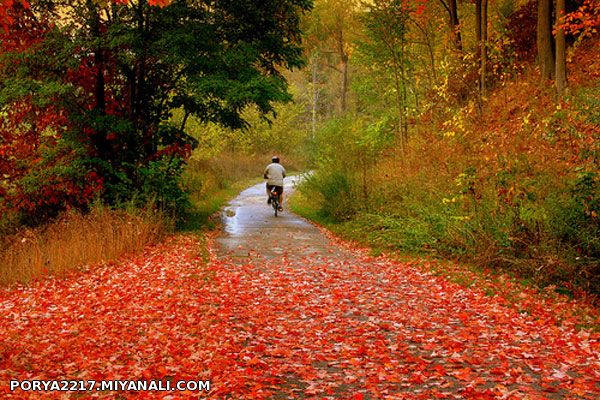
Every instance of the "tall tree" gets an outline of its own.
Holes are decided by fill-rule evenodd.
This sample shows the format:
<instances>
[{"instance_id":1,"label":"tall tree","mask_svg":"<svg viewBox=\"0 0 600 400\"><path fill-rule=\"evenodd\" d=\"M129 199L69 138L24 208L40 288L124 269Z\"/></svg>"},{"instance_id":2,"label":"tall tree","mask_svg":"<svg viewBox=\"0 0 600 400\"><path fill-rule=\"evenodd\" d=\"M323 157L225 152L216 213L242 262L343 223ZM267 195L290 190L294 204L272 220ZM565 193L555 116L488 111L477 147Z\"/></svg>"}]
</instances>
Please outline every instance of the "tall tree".
<instances>
[{"instance_id":1,"label":"tall tree","mask_svg":"<svg viewBox=\"0 0 600 400\"><path fill-rule=\"evenodd\" d=\"M367 38L360 46L361 51L370 56L372 62L392 77L394 98L397 117L397 129L398 140L401 150L405 149L408 136L408 97L407 88L410 84L407 75L409 64L408 48L406 39L410 8L401 0L376 0L368 6L367 11L364 17L365 31Z\"/></svg>"},{"instance_id":2,"label":"tall tree","mask_svg":"<svg viewBox=\"0 0 600 400\"><path fill-rule=\"evenodd\" d=\"M553 22L552 16L553 10L553 0L538 0L537 34L537 58L541 73L542 79L549 79L553 77L555 68L554 47L552 30Z\"/></svg>"},{"instance_id":3,"label":"tall tree","mask_svg":"<svg viewBox=\"0 0 600 400\"><path fill-rule=\"evenodd\" d=\"M350 79L350 58L352 42L352 34L358 29L356 16L357 12L357 0L317 0L313 11L307 21L308 46L312 55L318 54L321 64L335 73L330 79L336 83L335 92L336 103L335 107L337 114L344 114L348 108L348 98Z\"/></svg>"},{"instance_id":4,"label":"tall tree","mask_svg":"<svg viewBox=\"0 0 600 400\"><path fill-rule=\"evenodd\" d=\"M555 41L556 43L555 66L555 82L558 96L562 96L566 88L567 84L566 55L566 42L564 26L565 22L565 0L556 0L556 20L555 27L556 37Z\"/></svg>"},{"instance_id":5,"label":"tall tree","mask_svg":"<svg viewBox=\"0 0 600 400\"><path fill-rule=\"evenodd\" d=\"M253 104L264 116L274 112L273 102L291 100L282 70L303 66L299 21L301 14L311 8L311 0L266 0L258 3L223 0L115 0L107 1L85 0L30 0L33 18L46 21L51 30L36 47L24 54L1 45L2 63L0 74L0 106L6 106L29 98L36 104L52 103L63 108L69 119L71 128L88 150L88 158L105 181L107 201L125 200L140 190L153 190L157 185L148 183L148 179L160 179L167 184L174 183L194 140L185 133L187 115L194 115L203 121L211 121L233 128L244 127L243 110ZM171 111L180 108L186 114L180 127L171 124Z\"/></svg>"},{"instance_id":6,"label":"tall tree","mask_svg":"<svg viewBox=\"0 0 600 400\"><path fill-rule=\"evenodd\" d=\"M454 44L457 50L462 51L463 49L462 42L462 38L458 13L457 0L439 0L444 7L447 11L449 16L449 23L452 34Z\"/></svg>"},{"instance_id":7,"label":"tall tree","mask_svg":"<svg viewBox=\"0 0 600 400\"><path fill-rule=\"evenodd\" d=\"M488 0L481 0L481 4L480 21L479 20L481 35L481 40L479 44L481 57L480 58L480 86L481 96L484 97L486 96L487 88L487 73L488 51Z\"/></svg>"}]
</instances>

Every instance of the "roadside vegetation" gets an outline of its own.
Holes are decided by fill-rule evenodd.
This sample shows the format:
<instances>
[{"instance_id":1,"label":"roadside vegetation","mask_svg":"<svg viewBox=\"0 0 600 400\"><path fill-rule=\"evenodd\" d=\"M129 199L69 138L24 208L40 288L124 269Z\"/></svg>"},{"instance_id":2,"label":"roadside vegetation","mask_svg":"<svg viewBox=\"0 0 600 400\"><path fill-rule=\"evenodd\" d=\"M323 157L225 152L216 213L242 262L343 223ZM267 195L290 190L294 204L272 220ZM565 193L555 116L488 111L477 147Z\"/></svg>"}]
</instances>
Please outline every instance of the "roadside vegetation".
<instances>
[{"instance_id":1,"label":"roadside vegetation","mask_svg":"<svg viewBox=\"0 0 600 400\"><path fill-rule=\"evenodd\" d=\"M271 125L276 113L286 114L281 105L292 100L283 71L301 67L299 17L311 8L310 0L267 1L256 4L219 1L206 8L191 1L58 1L14 0L0 4L0 228L0 284L28 281L40 276L115 258L160 240L175 230L196 230L213 224L207 218L246 183L260 176L273 151L282 154L297 143L287 137L278 137Z\"/></svg>"},{"instance_id":2,"label":"roadside vegetation","mask_svg":"<svg viewBox=\"0 0 600 400\"><path fill-rule=\"evenodd\" d=\"M112 260L124 254L138 252L150 244L160 242L168 233L172 224L168 217L156 211L130 210L112 210L99 206L92 209L89 213L83 214L76 212L66 213L50 224L34 228L22 229L15 234L3 236L0 254L0 285L9 285L15 283L27 283L33 279L46 275L60 275L77 267Z\"/></svg>"},{"instance_id":3,"label":"roadside vegetation","mask_svg":"<svg viewBox=\"0 0 600 400\"><path fill-rule=\"evenodd\" d=\"M344 237L372 246L376 252L392 252L457 260L488 270L502 271L542 286L550 285L568 293L583 290L595 294L600 294L600 182L598 158L600 141L600 40L594 30L584 30L597 22L598 4L592 2L592 19L581 25L568 16L565 26L568 48L565 66L568 73L568 91L556 80L562 72L543 64L535 30L538 13L535 2L503 1L488 9L487 38L477 25L484 12L470 3L443 2L404 9L399 2L375 1L372 6L356 4L335 15L329 11L342 1L317 0L312 20L307 20L314 73L308 78L321 99L313 104L319 116L313 147L314 172L293 201L295 211L322 224ZM456 7L450 16L440 3ZM460 24L445 23L455 17L462 19ZM555 31L549 43L559 42ZM572 11L578 4L567 2Z\"/></svg>"}]
</instances>

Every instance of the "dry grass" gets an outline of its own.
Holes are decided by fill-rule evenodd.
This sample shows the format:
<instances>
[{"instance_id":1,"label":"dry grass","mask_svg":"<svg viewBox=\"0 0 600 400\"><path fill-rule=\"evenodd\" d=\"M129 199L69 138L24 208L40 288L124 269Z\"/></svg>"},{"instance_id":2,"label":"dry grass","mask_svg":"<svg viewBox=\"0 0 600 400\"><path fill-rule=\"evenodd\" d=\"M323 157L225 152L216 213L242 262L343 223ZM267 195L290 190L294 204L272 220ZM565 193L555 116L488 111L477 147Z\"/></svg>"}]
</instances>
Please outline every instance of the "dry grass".
<instances>
[{"instance_id":1,"label":"dry grass","mask_svg":"<svg viewBox=\"0 0 600 400\"><path fill-rule=\"evenodd\" d=\"M165 236L168 225L160 214L149 212L132 214L121 211L112 211L101 208L97 208L87 215L69 213L50 225L44 227L22 231L16 234L0 239L0 284L7 285L19 282L26 283L33 279L49 274L59 275L80 266L116 258L126 253L139 251L148 244L157 242Z\"/></svg>"},{"instance_id":2,"label":"dry grass","mask_svg":"<svg viewBox=\"0 0 600 400\"><path fill-rule=\"evenodd\" d=\"M203 201L209 196L220 190L228 188L229 186L238 182L248 181L254 179L261 179L266 165L270 163L271 159L271 154L263 155L254 155L239 153L224 152L218 156L207 160L203 159L190 160L183 177L185 185L190 188L192 202L197 203ZM281 155L282 163L288 171L303 170L304 164L302 161L285 155Z\"/></svg>"}]
</instances>

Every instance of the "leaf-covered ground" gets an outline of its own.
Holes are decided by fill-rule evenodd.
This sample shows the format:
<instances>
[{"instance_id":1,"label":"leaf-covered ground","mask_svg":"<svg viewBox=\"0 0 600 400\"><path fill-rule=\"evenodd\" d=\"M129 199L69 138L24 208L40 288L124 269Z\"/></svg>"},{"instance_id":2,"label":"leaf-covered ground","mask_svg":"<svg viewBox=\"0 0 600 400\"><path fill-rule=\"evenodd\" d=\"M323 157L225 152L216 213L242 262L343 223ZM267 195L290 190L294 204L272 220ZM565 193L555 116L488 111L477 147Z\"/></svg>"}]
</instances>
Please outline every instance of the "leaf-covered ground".
<instances>
[{"instance_id":1,"label":"leaf-covered ground","mask_svg":"<svg viewBox=\"0 0 600 400\"><path fill-rule=\"evenodd\" d=\"M465 288L432 274L422 265L401 263L356 252L345 258L284 258L239 265L214 257L208 267L199 255L199 243L194 236L179 236L138 256L60 278L41 281L29 287L0 291L0 398L60 398L65 393L8 392L9 379L211 379L211 398L350 398L354 399L443 398L598 398L600 394L600 334L576 329L577 317L566 318L558 325L553 307L567 308L576 306L539 299L539 306L521 310L503 297L478 288ZM119 392L87 392L72 397L105 397L176 398L197 397L199 393Z\"/></svg>"}]
</instances>

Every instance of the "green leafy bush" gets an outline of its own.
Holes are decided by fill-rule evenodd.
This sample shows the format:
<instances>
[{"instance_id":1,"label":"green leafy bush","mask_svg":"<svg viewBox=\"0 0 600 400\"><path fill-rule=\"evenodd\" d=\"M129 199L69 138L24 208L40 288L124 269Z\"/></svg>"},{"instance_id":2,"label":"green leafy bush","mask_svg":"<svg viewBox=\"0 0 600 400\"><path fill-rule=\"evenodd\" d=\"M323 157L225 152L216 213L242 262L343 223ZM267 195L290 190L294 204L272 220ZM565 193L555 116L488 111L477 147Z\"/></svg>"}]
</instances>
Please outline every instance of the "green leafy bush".
<instances>
[{"instance_id":1,"label":"green leafy bush","mask_svg":"<svg viewBox=\"0 0 600 400\"><path fill-rule=\"evenodd\" d=\"M183 216L191 207L188 194L181 184L181 174L185 165L185 161L179 157L164 157L158 160L149 162L147 166L140 168L140 174L142 181L142 186L139 200L145 203L153 203L160 209L174 215Z\"/></svg>"},{"instance_id":2,"label":"green leafy bush","mask_svg":"<svg viewBox=\"0 0 600 400\"><path fill-rule=\"evenodd\" d=\"M307 178L302 190L311 194L318 194L320 198L321 212L322 216L338 221L347 220L355 214L357 209L356 197L353 191L353 178L346 173L339 171L328 171L311 176Z\"/></svg>"},{"instance_id":3,"label":"green leafy bush","mask_svg":"<svg viewBox=\"0 0 600 400\"><path fill-rule=\"evenodd\" d=\"M552 229L558 239L575 250L580 257L600 258L600 189L598 172L588 171L579 171L566 192L561 196L553 200L551 224Z\"/></svg>"}]
</instances>

